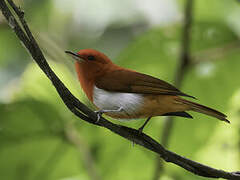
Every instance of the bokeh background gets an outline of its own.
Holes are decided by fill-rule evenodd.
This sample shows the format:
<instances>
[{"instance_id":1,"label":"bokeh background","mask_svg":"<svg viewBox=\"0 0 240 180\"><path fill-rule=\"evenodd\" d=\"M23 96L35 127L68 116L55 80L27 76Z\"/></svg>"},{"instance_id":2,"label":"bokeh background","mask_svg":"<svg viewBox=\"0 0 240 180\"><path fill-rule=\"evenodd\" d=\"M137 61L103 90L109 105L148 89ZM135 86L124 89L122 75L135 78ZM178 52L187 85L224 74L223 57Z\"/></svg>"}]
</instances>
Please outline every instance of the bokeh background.
<instances>
[{"instance_id":1,"label":"bokeh background","mask_svg":"<svg viewBox=\"0 0 240 180\"><path fill-rule=\"evenodd\" d=\"M120 137L103 128L97 127L83 122L68 111L50 82L35 64L10 28L1 14L0 19L0 179L5 180L92 180L96 179L109 180L134 179L145 180L154 179L157 158L155 154ZM94 48L105 53L119 65L158 77L172 83L175 71L180 57L185 0L52 0L18 0L14 1L24 9L26 18L46 57L51 66L60 78L75 95L89 106L92 107L81 90L75 74L72 60L64 54L65 49L75 51L85 48ZM231 171L236 171L240 169L240 46L239 38L240 34L240 2L236 0L194 0L193 20L190 51L192 64L184 77L181 90L198 98L198 102L215 108L227 114L232 124L229 125L207 116L193 113L194 119L176 118L169 141L169 149L189 158L216 168ZM206 178L198 177L173 164L165 163L158 179L165 180L198 180ZM165 120L163 117L155 117L145 129L146 133L159 140ZM120 122L114 121L137 129L144 121Z\"/></svg>"}]
</instances>

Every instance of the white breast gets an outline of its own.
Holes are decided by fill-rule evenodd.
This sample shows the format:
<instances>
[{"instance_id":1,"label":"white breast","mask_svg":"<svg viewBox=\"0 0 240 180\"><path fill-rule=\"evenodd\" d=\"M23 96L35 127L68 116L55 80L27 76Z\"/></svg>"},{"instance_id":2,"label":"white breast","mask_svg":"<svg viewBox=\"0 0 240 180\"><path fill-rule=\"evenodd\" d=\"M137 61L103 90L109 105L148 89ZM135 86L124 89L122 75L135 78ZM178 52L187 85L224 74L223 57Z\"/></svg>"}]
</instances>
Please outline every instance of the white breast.
<instances>
[{"instance_id":1,"label":"white breast","mask_svg":"<svg viewBox=\"0 0 240 180\"><path fill-rule=\"evenodd\" d=\"M141 94L127 93L121 93L106 91L107 90L100 89L95 86L93 92L93 102L99 109L110 110L116 110L120 108L121 106L123 109L123 111L119 112L113 112L121 114L122 113L132 116L136 115L137 111L142 107L143 99L143 98Z\"/></svg>"}]
</instances>

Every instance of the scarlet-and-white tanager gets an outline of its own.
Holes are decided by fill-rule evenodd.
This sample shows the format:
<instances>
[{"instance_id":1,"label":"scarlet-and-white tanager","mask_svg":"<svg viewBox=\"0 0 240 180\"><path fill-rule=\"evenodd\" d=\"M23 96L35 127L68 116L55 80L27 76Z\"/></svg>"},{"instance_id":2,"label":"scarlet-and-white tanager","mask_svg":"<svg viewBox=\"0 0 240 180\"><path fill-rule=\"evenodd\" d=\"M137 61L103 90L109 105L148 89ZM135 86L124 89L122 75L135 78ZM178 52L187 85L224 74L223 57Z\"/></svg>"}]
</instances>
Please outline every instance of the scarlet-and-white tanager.
<instances>
[{"instance_id":1,"label":"scarlet-and-white tanager","mask_svg":"<svg viewBox=\"0 0 240 180\"><path fill-rule=\"evenodd\" d=\"M88 98L98 109L99 120L102 113L116 119L124 119L128 120L142 118L148 118L140 129L139 127L140 133L151 117L158 116L179 116L189 118L193 117L185 111L193 111L209 115L229 123L229 122L226 118L227 116L220 112L211 108L198 104L182 98L183 97L188 97L193 98L195 97L183 93L172 85L160 79L128 69L119 66L113 63L105 54L93 49L83 49L76 53L67 50L66 53L72 56L76 60L75 67L81 86Z\"/></svg>"}]
</instances>

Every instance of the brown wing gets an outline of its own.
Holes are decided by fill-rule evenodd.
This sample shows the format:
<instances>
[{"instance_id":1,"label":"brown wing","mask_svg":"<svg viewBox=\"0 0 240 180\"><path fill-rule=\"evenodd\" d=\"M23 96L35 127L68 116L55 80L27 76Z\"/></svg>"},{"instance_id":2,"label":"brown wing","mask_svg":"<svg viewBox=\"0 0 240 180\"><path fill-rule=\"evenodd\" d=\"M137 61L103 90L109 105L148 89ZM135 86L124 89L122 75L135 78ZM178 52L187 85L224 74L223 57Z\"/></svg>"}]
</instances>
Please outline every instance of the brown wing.
<instances>
[{"instance_id":1,"label":"brown wing","mask_svg":"<svg viewBox=\"0 0 240 180\"><path fill-rule=\"evenodd\" d=\"M123 70L116 70L106 74L100 78L96 78L96 85L97 87L105 90L112 91L131 93L152 94L156 94L175 95L185 96L189 97L194 98L194 97L181 92L176 88L170 84L162 80L155 78L151 76L136 72L130 71L126 71L125 69Z\"/></svg>"}]
</instances>

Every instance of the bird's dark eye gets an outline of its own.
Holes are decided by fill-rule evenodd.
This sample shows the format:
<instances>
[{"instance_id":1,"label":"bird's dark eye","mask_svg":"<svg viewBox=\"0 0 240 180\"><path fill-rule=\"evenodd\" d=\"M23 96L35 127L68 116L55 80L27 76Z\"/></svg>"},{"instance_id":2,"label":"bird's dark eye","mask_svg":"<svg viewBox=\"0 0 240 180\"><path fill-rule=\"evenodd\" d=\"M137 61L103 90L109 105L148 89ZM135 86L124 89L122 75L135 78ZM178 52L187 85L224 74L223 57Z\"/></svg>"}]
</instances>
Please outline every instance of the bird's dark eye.
<instances>
[{"instance_id":1,"label":"bird's dark eye","mask_svg":"<svg viewBox=\"0 0 240 180\"><path fill-rule=\"evenodd\" d=\"M88 58L86 59L91 60L95 60L95 57L92 55L90 55L86 57Z\"/></svg>"}]
</instances>

